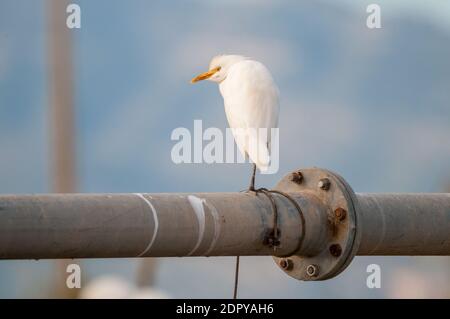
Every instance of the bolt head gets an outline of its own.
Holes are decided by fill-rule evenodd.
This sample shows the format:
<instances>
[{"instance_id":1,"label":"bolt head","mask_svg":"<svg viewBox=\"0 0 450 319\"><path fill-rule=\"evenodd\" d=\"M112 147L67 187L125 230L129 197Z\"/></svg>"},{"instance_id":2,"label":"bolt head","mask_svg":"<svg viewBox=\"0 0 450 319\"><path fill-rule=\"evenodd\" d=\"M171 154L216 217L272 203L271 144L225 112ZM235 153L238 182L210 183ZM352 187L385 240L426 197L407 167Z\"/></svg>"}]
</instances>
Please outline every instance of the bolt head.
<instances>
[{"instance_id":1,"label":"bolt head","mask_svg":"<svg viewBox=\"0 0 450 319\"><path fill-rule=\"evenodd\" d=\"M281 259L279 263L280 267L283 268L283 269L288 271L292 269L293 267L293 263L291 259L290 259L284 258L286 259Z\"/></svg>"},{"instance_id":2,"label":"bolt head","mask_svg":"<svg viewBox=\"0 0 450 319\"><path fill-rule=\"evenodd\" d=\"M301 184L303 180L303 174L299 171L292 173L291 179L292 181L298 184Z\"/></svg>"},{"instance_id":3,"label":"bolt head","mask_svg":"<svg viewBox=\"0 0 450 319\"><path fill-rule=\"evenodd\" d=\"M340 207L336 209L335 208L334 214L335 212L335 218L340 221L342 221L346 218L346 214L347 214L346 210L341 207Z\"/></svg>"},{"instance_id":4,"label":"bolt head","mask_svg":"<svg viewBox=\"0 0 450 319\"><path fill-rule=\"evenodd\" d=\"M306 274L310 277L317 277L319 273L319 268L318 266L314 264L311 264L306 267Z\"/></svg>"},{"instance_id":5,"label":"bolt head","mask_svg":"<svg viewBox=\"0 0 450 319\"><path fill-rule=\"evenodd\" d=\"M327 178L323 178L321 179L320 179L318 183L318 187L323 190L329 190L331 183L329 179Z\"/></svg>"},{"instance_id":6,"label":"bolt head","mask_svg":"<svg viewBox=\"0 0 450 319\"><path fill-rule=\"evenodd\" d=\"M329 248L330 254L335 257L339 257L342 253L342 249L340 245L338 244L332 244Z\"/></svg>"}]
</instances>

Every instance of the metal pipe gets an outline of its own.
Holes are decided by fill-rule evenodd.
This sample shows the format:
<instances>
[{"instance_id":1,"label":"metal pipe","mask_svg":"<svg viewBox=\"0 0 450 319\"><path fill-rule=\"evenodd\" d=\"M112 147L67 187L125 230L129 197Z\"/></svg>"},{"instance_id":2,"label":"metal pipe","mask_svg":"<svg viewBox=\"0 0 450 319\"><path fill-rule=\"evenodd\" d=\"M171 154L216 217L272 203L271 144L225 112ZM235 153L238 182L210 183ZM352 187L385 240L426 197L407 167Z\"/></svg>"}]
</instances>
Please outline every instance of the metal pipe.
<instances>
[{"instance_id":1,"label":"metal pipe","mask_svg":"<svg viewBox=\"0 0 450 319\"><path fill-rule=\"evenodd\" d=\"M356 194L359 205L357 212L362 224L361 241L357 255L450 255L450 193L440 194Z\"/></svg>"},{"instance_id":2,"label":"metal pipe","mask_svg":"<svg viewBox=\"0 0 450 319\"><path fill-rule=\"evenodd\" d=\"M298 213L289 201L281 196L276 195L279 211L282 246L275 251L263 243L266 232L273 227L270 203L265 196L239 193L215 193L211 194L155 194L147 195L135 194L83 195L79 194L23 196L0 196L0 259L90 258L152 256L157 257L181 256L268 255L313 254L325 244L325 231L322 226L327 210L311 195L294 195L305 216L309 232L300 251L295 252L300 236L301 222ZM356 255L450 255L450 194L356 194L359 206L357 213L361 226L361 241Z\"/></svg>"},{"instance_id":3,"label":"metal pipe","mask_svg":"<svg viewBox=\"0 0 450 319\"><path fill-rule=\"evenodd\" d=\"M107 194L84 195L80 194L48 195L0 196L0 259L84 258L124 257L151 256L155 257L172 256L268 255L313 254L322 248L326 240L326 230L323 226L328 210L311 194L292 195L302 208L308 230L300 252L295 250L300 238L301 220L293 205L280 195L276 195L279 214L282 246L275 251L263 243L266 234L273 226L270 202L262 195L239 193L199 194ZM359 206L357 214L361 224L361 240L357 255L450 255L450 194L356 194Z\"/></svg>"},{"instance_id":4,"label":"metal pipe","mask_svg":"<svg viewBox=\"0 0 450 319\"><path fill-rule=\"evenodd\" d=\"M274 235L275 216L270 199L265 194L245 193L153 194L78 194L7 196L0 196L0 259L98 258L129 257L214 256L271 255L282 269L292 277L302 280L324 280L336 276L348 266L355 255L450 255L450 194L356 194L341 176L326 170L314 168L295 172L284 177L274 189L289 194L290 198L277 194L272 194L278 211L277 224L280 245L274 247L269 239Z\"/></svg>"},{"instance_id":5,"label":"metal pipe","mask_svg":"<svg viewBox=\"0 0 450 319\"><path fill-rule=\"evenodd\" d=\"M0 196L0 259L94 258L125 257L144 257L250 255L289 255L296 252L301 236L301 219L294 206L284 197L276 195L279 216L278 227L281 231L280 238L282 245L275 250L264 242L264 238L273 227L273 214L269 200L261 194L231 193L206 193L202 194L122 194L84 195L80 194L21 196ZM320 249L326 240L324 228L326 217L326 207L309 195L295 195L295 198L304 209L309 235L304 238L301 253L310 254Z\"/></svg>"}]
</instances>

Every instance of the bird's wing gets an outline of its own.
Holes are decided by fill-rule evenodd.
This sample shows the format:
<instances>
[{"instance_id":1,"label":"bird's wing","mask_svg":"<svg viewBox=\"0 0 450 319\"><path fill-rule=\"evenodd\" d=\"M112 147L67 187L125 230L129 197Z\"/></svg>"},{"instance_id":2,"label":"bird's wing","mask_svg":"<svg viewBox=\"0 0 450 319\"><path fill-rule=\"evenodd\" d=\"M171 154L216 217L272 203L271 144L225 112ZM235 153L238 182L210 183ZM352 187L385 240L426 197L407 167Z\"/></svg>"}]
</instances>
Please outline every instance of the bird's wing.
<instances>
[{"instance_id":1,"label":"bird's wing","mask_svg":"<svg viewBox=\"0 0 450 319\"><path fill-rule=\"evenodd\" d=\"M269 147L271 134L270 129L277 127L279 111L278 90L267 68L259 62L250 60L246 60L235 64L231 67L227 76L226 80L221 83L220 88L224 101L227 118L239 149L244 155L248 155L253 162L257 165L259 169L265 171L268 167L270 158Z\"/></svg>"}]
</instances>

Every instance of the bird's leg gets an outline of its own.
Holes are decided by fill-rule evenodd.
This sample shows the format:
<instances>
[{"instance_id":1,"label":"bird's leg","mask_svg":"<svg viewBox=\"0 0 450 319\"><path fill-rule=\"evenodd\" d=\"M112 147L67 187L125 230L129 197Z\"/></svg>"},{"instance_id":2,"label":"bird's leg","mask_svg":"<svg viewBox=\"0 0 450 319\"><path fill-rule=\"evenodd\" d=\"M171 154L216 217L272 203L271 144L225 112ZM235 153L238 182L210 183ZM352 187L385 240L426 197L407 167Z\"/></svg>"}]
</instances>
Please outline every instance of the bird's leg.
<instances>
[{"instance_id":1,"label":"bird's leg","mask_svg":"<svg viewBox=\"0 0 450 319\"><path fill-rule=\"evenodd\" d=\"M252 173L250 185L248 190L254 192L255 190L255 182L256 168L256 164L253 164L253 173Z\"/></svg>"}]
</instances>

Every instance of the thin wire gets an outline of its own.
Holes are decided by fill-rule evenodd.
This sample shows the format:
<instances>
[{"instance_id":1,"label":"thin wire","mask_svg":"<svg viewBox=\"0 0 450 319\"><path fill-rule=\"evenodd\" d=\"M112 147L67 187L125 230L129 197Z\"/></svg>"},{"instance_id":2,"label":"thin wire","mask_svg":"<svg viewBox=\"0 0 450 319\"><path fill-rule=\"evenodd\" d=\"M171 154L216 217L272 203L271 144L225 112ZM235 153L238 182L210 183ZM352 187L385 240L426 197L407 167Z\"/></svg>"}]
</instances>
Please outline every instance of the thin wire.
<instances>
[{"instance_id":1,"label":"thin wire","mask_svg":"<svg viewBox=\"0 0 450 319\"><path fill-rule=\"evenodd\" d=\"M254 189L255 194L262 193L270 200L272 208L274 220L273 225L274 225L271 245L272 245L275 251L280 242L279 243L278 222L278 211L276 203L273 194L277 194L282 196L289 200L294 206L300 215L302 231L301 232L301 236L297 247L295 251L297 251L301 248L303 241L305 237L305 220L302 209L296 201L288 194L284 192L277 190L269 190L265 188ZM238 255L236 258L235 276L234 287L233 299L237 299L238 282L239 272L239 264L240 258Z\"/></svg>"},{"instance_id":2,"label":"thin wire","mask_svg":"<svg viewBox=\"0 0 450 319\"><path fill-rule=\"evenodd\" d=\"M236 259L235 275L234 288L233 299L237 299L238 282L239 272L239 268L240 256L237 256Z\"/></svg>"},{"instance_id":3,"label":"thin wire","mask_svg":"<svg viewBox=\"0 0 450 319\"><path fill-rule=\"evenodd\" d=\"M301 237L299 241L298 245L295 251L298 251L301 247L305 237L305 229L306 231L305 220L304 215L302 210L298 203L288 194L284 192L277 190L270 190L270 192L275 193L276 193L283 196L289 200L294 206L299 214L301 221L301 226L302 228L301 233Z\"/></svg>"},{"instance_id":4,"label":"thin wire","mask_svg":"<svg viewBox=\"0 0 450 319\"><path fill-rule=\"evenodd\" d=\"M264 194L271 202L274 221L273 222L273 233L272 237L273 243L269 243L274 247L274 251L279 244L278 239L278 211L276 203L274 198L271 193L272 191L265 188L260 188L256 190L255 191L257 195L259 192Z\"/></svg>"}]
</instances>

